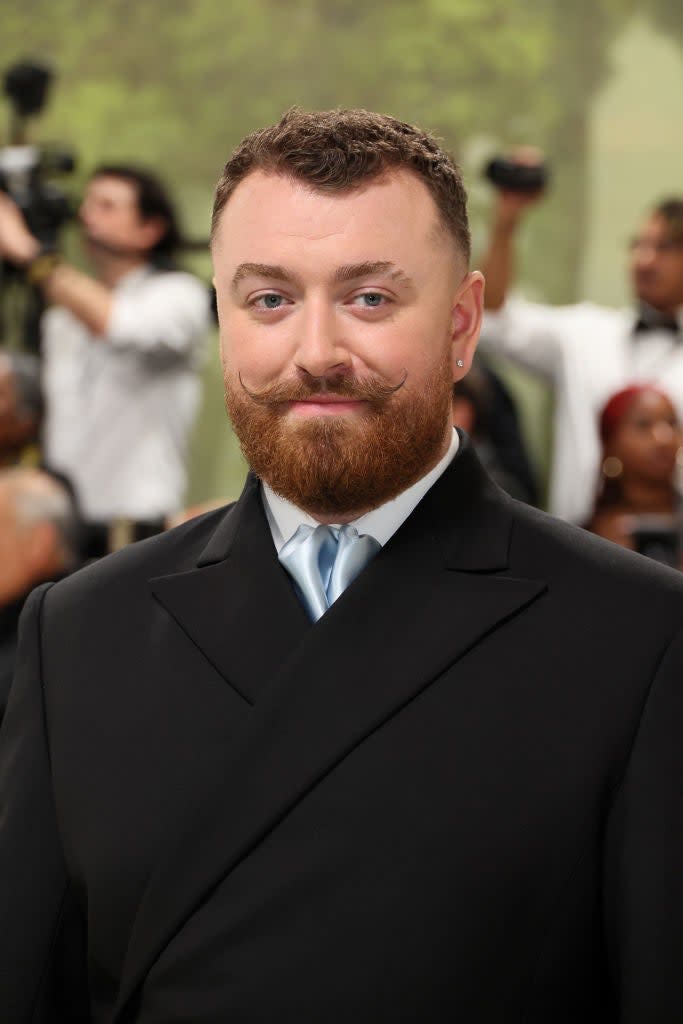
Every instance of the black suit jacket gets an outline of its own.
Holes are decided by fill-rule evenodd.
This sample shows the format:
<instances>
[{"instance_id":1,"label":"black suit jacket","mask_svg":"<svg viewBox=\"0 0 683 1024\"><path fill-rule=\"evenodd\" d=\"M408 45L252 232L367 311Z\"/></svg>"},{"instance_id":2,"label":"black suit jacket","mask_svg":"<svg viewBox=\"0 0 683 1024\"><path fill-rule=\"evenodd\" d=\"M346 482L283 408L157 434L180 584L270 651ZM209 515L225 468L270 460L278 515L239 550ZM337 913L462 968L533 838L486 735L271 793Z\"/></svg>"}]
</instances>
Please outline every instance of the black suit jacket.
<instances>
[{"instance_id":1,"label":"black suit jacket","mask_svg":"<svg viewBox=\"0 0 683 1024\"><path fill-rule=\"evenodd\" d=\"M0 762L0 1017L4 1022L73 1021L207 1024L357 1022L680 1022L683 1018L683 637L683 583L678 575L510 500L490 484L466 442L454 462L384 549L316 625L309 623L275 554L256 482L251 478L237 504L119 553L32 597L24 616L18 671L6 720Z\"/></svg>"}]
</instances>

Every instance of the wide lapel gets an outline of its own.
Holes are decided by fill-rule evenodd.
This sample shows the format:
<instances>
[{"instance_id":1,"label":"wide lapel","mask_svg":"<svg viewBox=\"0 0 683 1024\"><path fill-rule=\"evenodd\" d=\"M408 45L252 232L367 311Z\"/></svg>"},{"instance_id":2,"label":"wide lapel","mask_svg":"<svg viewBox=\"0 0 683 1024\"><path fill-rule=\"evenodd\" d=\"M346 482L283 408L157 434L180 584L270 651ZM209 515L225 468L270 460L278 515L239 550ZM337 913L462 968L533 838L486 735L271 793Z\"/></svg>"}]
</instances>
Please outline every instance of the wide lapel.
<instances>
[{"instance_id":1,"label":"wide lapel","mask_svg":"<svg viewBox=\"0 0 683 1024\"><path fill-rule=\"evenodd\" d=\"M196 569L150 580L151 591L205 657L233 688L250 704L255 703L259 689L278 672L286 659L312 627L283 568L279 564L259 493L258 481L250 474L239 501L224 517L199 559Z\"/></svg>"},{"instance_id":2,"label":"wide lapel","mask_svg":"<svg viewBox=\"0 0 683 1024\"><path fill-rule=\"evenodd\" d=\"M167 943L211 891L328 771L374 730L403 707L480 640L533 601L546 589L543 581L512 578L506 571L512 519L511 503L490 483L466 441L455 461L377 557L300 642L267 692L260 694L252 718L226 774L183 835L167 862L153 875L140 907L129 944L117 1009L121 1011Z\"/></svg>"}]
</instances>

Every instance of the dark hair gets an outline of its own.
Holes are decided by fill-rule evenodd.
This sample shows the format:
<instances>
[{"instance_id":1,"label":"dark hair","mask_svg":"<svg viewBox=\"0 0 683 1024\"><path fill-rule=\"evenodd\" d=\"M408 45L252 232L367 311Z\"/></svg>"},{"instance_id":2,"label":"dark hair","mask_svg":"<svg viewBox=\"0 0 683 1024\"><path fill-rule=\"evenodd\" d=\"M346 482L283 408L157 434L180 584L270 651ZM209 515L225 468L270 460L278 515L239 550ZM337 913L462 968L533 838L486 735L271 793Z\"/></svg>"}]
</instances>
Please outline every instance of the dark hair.
<instances>
[{"instance_id":1,"label":"dark hair","mask_svg":"<svg viewBox=\"0 0 683 1024\"><path fill-rule=\"evenodd\" d=\"M453 400L463 399L472 405L474 413L474 425L473 434L488 436L489 430L490 415L493 398L489 381L479 367L473 366L465 377L454 383L452 389Z\"/></svg>"},{"instance_id":2,"label":"dark hair","mask_svg":"<svg viewBox=\"0 0 683 1024\"><path fill-rule=\"evenodd\" d=\"M683 198L669 198L659 202L653 210L653 215L661 217L666 221L675 239L679 241L683 240Z\"/></svg>"},{"instance_id":3,"label":"dark hair","mask_svg":"<svg viewBox=\"0 0 683 1024\"><path fill-rule=\"evenodd\" d=\"M91 180L100 177L113 177L130 183L135 189L139 213L143 219L159 217L165 221L166 229L163 235L150 251L149 262L161 269L169 269L174 266L177 252L183 241L176 210L168 192L158 177L151 172L132 165L112 164L98 166L91 176Z\"/></svg>"},{"instance_id":4,"label":"dark hair","mask_svg":"<svg viewBox=\"0 0 683 1024\"><path fill-rule=\"evenodd\" d=\"M416 127L389 116L362 110L338 110L309 112L294 107L286 112L278 123L251 133L234 150L217 185L212 218L212 238L215 233L222 210L238 184L251 172L258 169L291 177L309 183L315 190L345 192L383 175L391 169L407 169L417 175L427 187L441 215L441 220L454 238L467 263L470 256L470 237L466 206L466 193L458 165L433 137Z\"/></svg>"},{"instance_id":5,"label":"dark hair","mask_svg":"<svg viewBox=\"0 0 683 1024\"><path fill-rule=\"evenodd\" d=\"M41 380L41 365L38 357L25 353L2 349L2 355L8 362L15 384L18 411L35 422L37 426L41 424L44 412L44 399Z\"/></svg>"}]
</instances>

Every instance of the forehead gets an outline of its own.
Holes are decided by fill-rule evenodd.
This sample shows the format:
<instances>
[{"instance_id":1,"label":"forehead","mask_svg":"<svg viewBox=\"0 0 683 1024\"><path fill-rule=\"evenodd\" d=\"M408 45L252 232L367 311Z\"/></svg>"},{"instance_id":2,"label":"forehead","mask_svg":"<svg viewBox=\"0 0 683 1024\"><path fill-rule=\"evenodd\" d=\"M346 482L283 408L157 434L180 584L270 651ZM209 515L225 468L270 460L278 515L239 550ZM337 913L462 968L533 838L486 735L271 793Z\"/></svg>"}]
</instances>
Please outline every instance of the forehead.
<instances>
[{"instance_id":1,"label":"forehead","mask_svg":"<svg viewBox=\"0 0 683 1024\"><path fill-rule=\"evenodd\" d=\"M665 218L659 214L652 214L644 219L640 227L640 236L655 239L667 239L673 237L672 227Z\"/></svg>"},{"instance_id":2,"label":"forehead","mask_svg":"<svg viewBox=\"0 0 683 1024\"><path fill-rule=\"evenodd\" d=\"M86 186L86 196L107 202L120 207L132 207L137 209L137 190L135 185L129 181L109 175L101 175L92 179Z\"/></svg>"},{"instance_id":3,"label":"forehead","mask_svg":"<svg viewBox=\"0 0 683 1024\"><path fill-rule=\"evenodd\" d=\"M676 416L672 403L665 395L653 390L646 390L637 395L626 412L625 419L634 419L645 414L656 417L667 417Z\"/></svg>"},{"instance_id":4,"label":"forehead","mask_svg":"<svg viewBox=\"0 0 683 1024\"><path fill-rule=\"evenodd\" d=\"M338 262L391 258L427 245L443 247L447 232L441 227L439 211L425 184L413 173L403 170L394 171L350 191L323 192L295 179L258 170L251 173L238 185L222 212L213 246L214 256L238 261L268 262L288 256L314 254L339 256Z\"/></svg>"}]
</instances>

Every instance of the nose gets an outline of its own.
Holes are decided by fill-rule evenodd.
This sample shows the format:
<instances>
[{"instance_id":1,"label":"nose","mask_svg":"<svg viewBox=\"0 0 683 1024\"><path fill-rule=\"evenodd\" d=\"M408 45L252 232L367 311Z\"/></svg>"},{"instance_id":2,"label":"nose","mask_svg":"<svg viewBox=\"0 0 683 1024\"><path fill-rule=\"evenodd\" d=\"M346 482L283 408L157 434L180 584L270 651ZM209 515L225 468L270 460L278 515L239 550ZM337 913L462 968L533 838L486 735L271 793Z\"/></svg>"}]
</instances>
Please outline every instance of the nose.
<instances>
[{"instance_id":1,"label":"nose","mask_svg":"<svg viewBox=\"0 0 683 1024\"><path fill-rule=\"evenodd\" d=\"M321 297L304 303L298 325L297 343L295 362L298 369L311 376L320 378L337 374L350 366L350 356L333 305L327 302Z\"/></svg>"},{"instance_id":2,"label":"nose","mask_svg":"<svg viewBox=\"0 0 683 1024\"><path fill-rule=\"evenodd\" d=\"M636 246L634 251L633 260L635 267L639 269L644 269L650 267L655 263L657 256L657 250L656 245L651 242L644 240L640 240Z\"/></svg>"}]
</instances>

